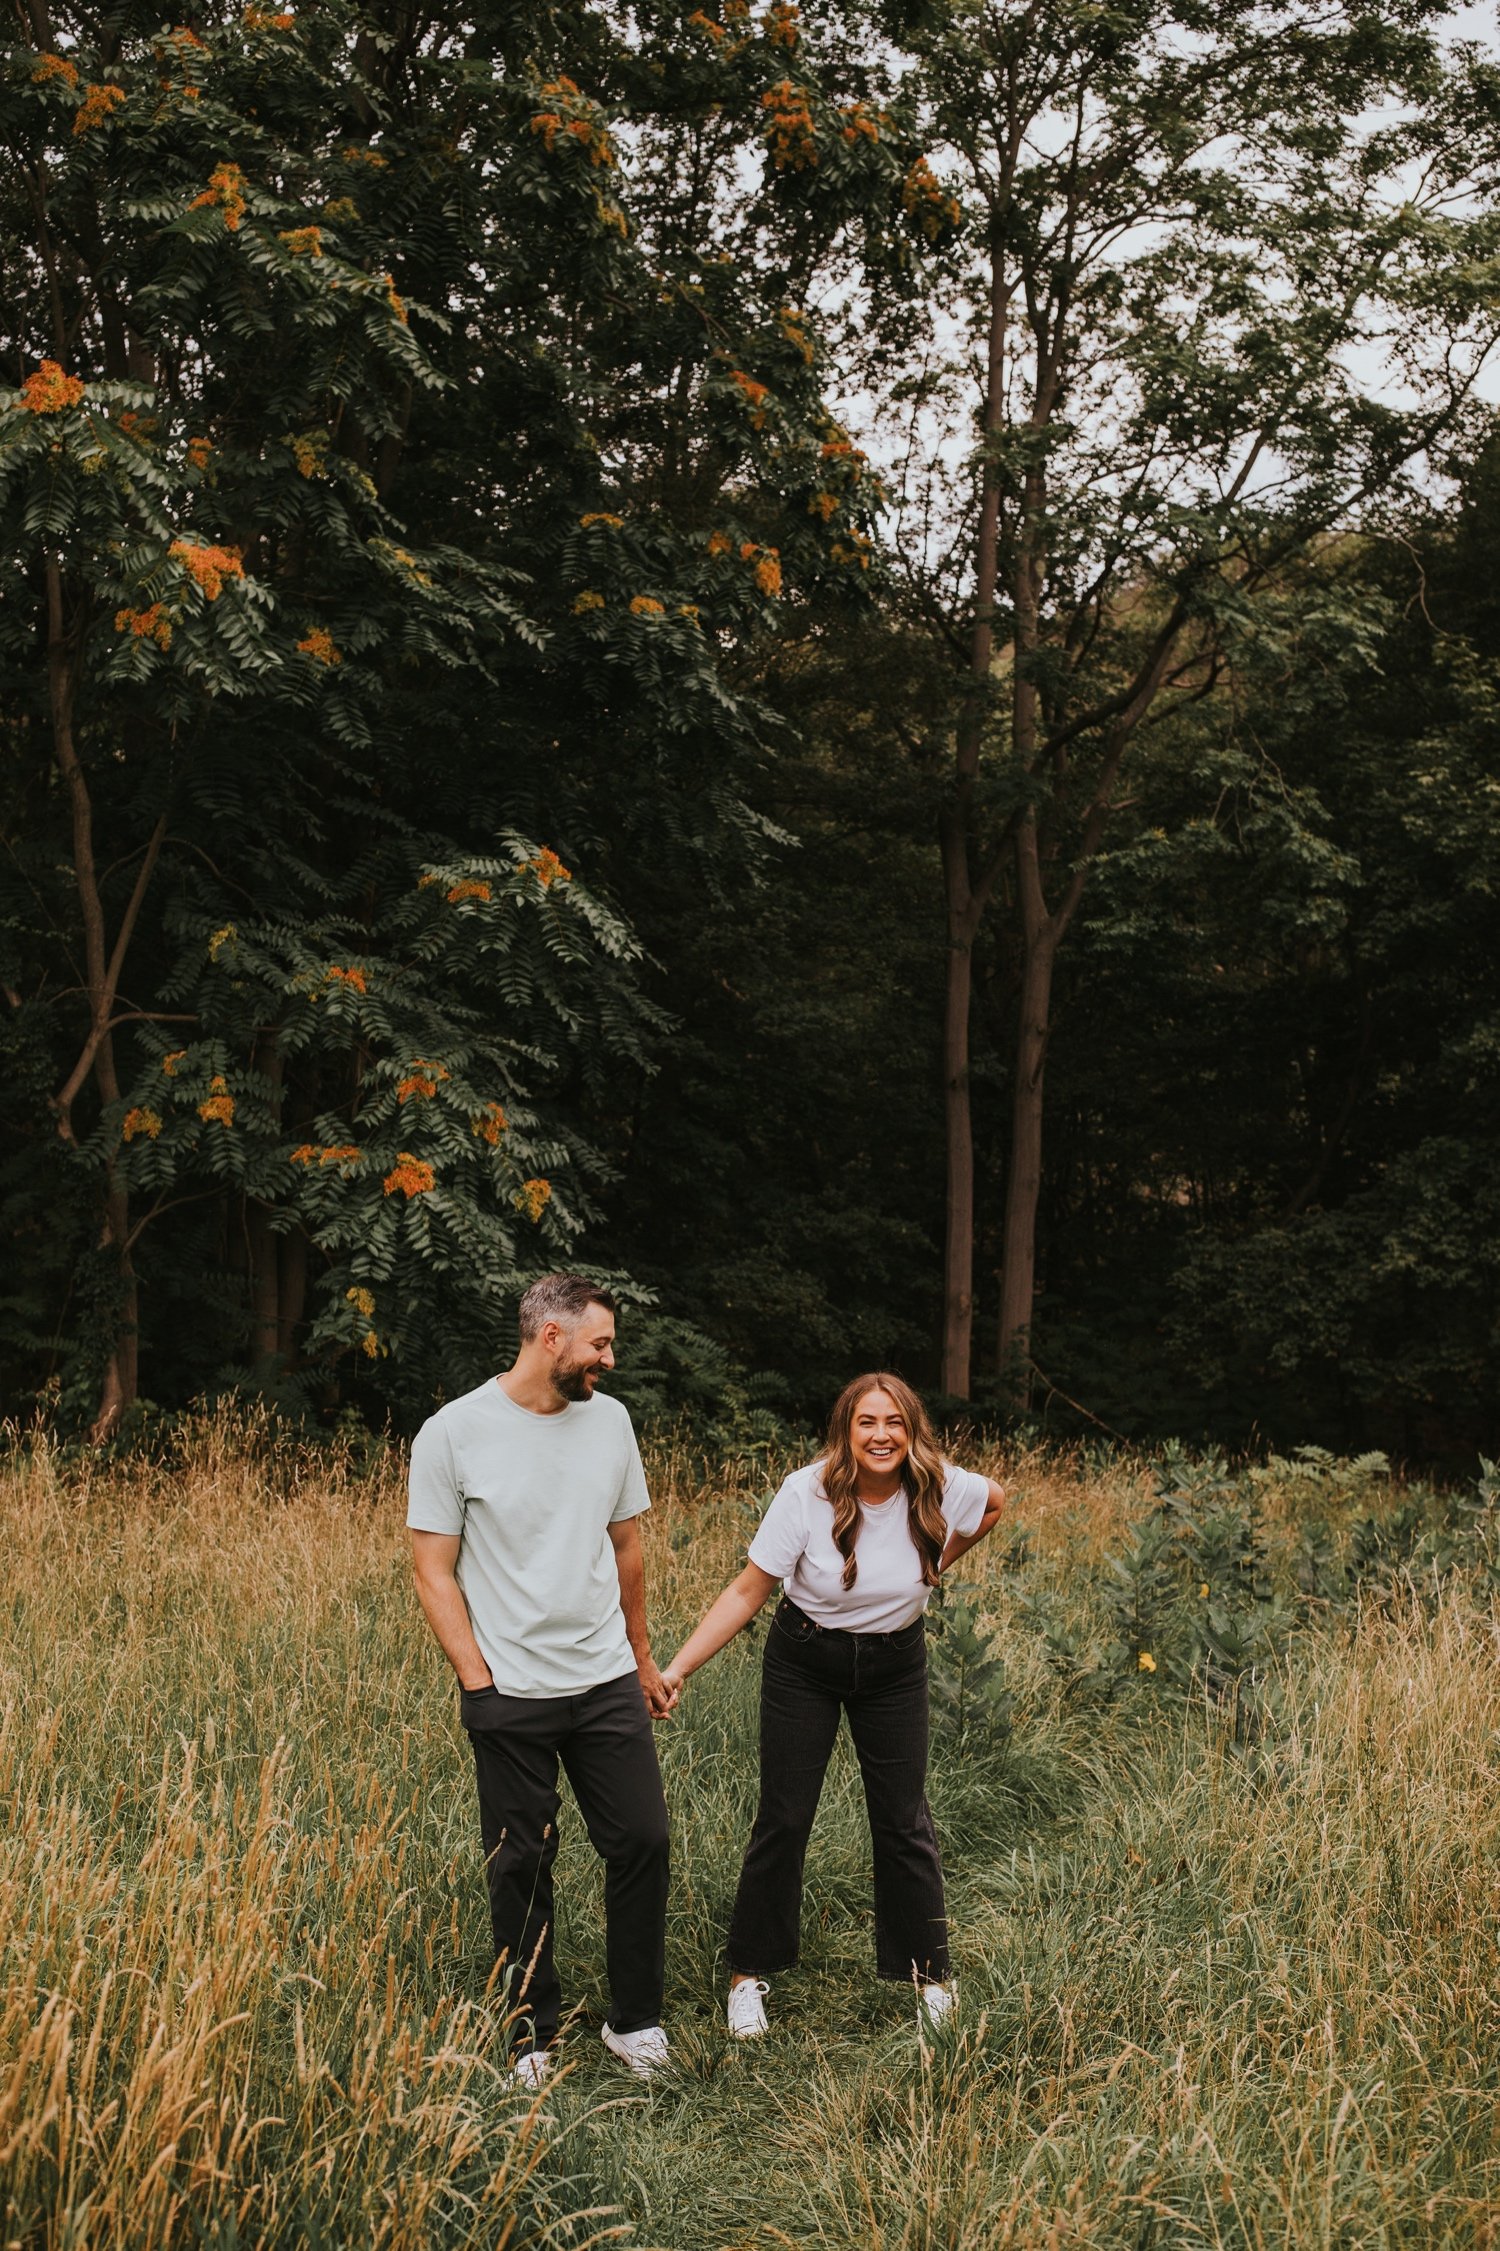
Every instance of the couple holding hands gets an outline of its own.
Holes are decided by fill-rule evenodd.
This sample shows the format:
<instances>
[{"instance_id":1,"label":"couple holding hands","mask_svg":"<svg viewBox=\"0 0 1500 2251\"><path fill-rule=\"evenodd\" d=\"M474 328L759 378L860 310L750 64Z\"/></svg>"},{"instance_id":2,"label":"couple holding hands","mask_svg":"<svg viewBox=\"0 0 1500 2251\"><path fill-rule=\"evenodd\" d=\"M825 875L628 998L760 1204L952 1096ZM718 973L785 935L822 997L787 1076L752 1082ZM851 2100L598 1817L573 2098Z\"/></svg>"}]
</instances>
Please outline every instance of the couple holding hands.
<instances>
[{"instance_id":1,"label":"couple holding hands","mask_svg":"<svg viewBox=\"0 0 1500 2251\"><path fill-rule=\"evenodd\" d=\"M841 1712L847 1713L863 1781L873 1846L877 1974L914 1987L929 2024L953 2007L940 1855L925 1792L928 1728L924 1610L941 1572L993 1528L1005 1503L999 1485L943 1462L919 1398L897 1377L871 1373L847 1385L835 1404L823 1456L786 1478L752 1539L747 1562L664 1669L650 1655L639 1517L650 1502L628 1413L595 1385L613 1364L614 1306L608 1291L581 1276L549 1275L530 1286L519 1307L520 1349L512 1369L442 1407L413 1442L408 1515L419 1601L461 1684L461 1717L473 1749L496 1956L507 1968L517 2080L536 2089L548 2073L562 2008L553 1954L552 1868L557 1849L560 1763L605 1870L606 1962L612 2004L603 2044L642 2078L670 2061L662 2017L669 1824L650 1722L671 1712L685 1680L745 1627L782 1585L764 1655L760 1710L760 1798L729 1926L728 2030L740 2038L765 2032L768 1978L797 1962L804 1855Z\"/></svg>"}]
</instances>

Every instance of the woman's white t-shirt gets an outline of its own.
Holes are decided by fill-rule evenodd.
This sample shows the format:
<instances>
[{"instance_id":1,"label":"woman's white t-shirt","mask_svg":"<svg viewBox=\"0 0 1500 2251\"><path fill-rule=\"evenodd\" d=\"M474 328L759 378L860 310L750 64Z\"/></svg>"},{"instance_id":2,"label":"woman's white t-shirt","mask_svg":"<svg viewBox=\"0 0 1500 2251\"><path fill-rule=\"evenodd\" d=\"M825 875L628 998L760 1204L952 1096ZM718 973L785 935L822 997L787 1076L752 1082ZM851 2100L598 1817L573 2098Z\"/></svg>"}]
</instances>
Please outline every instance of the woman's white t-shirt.
<instances>
[{"instance_id":1,"label":"woman's white t-shirt","mask_svg":"<svg viewBox=\"0 0 1500 2251\"><path fill-rule=\"evenodd\" d=\"M885 1504L861 1504L862 1523L855 1549L858 1567L854 1586L846 1591L841 1583L845 1560L833 1542L833 1508L823 1492L820 1462L792 1472L775 1495L749 1547L749 1560L783 1583L785 1594L809 1617L822 1626L855 1632L890 1632L907 1625L924 1612L933 1590L922 1583L920 1556L910 1533L908 1498L903 1487ZM988 1480L945 1463L943 1512L947 1533L965 1536L977 1530L988 1502Z\"/></svg>"}]
</instances>

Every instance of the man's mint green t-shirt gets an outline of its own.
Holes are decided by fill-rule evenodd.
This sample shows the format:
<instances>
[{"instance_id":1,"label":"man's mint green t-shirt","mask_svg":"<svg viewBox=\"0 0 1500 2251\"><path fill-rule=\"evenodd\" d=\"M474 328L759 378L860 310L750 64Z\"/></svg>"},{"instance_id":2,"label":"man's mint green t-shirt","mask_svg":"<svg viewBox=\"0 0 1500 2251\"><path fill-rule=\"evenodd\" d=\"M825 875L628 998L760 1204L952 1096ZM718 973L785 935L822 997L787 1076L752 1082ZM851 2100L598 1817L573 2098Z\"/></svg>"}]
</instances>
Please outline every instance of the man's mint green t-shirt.
<instances>
[{"instance_id":1,"label":"man's mint green t-shirt","mask_svg":"<svg viewBox=\"0 0 1500 2251\"><path fill-rule=\"evenodd\" d=\"M407 1524L411 1529L461 1536L456 1573L480 1648L501 1693L532 1698L573 1695L634 1672L609 1527L644 1512L650 1504L635 1435L626 1408L603 1393L542 1416L517 1405L494 1379L443 1406L421 1428L412 1447Z\"/></svg>"}]
</instances>

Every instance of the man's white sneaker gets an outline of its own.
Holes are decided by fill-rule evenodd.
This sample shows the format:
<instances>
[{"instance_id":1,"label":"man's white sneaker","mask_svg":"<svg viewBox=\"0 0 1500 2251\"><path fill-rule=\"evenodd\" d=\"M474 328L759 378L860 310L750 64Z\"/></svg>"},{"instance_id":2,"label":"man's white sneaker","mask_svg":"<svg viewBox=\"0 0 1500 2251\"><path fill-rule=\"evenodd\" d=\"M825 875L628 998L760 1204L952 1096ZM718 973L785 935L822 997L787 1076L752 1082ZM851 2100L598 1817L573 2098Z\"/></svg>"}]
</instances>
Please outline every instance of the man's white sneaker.
<instances>
[{"instance_id":1,"label":"man's white sneaker","mask_svg":"<svg viewBox=\"0 0 1500 2251\"><path fill-rule=\"evenodd\" d=\"M515 2083L527 2092L538 2092L546 2082L552 2070L553 2060L549 2051L534 2049L521 2055L513 2062L510 2075Z\"/></svg>"},{"instance_id":2,"label":"man's white sneaker","mask_svg":"<svg viewBox=\"0 0 1500 2251\"><path fill-rule=\"evenodd\" d=\"M648 2079L670 2063L670 2051L667 2037L662 2027L654 2026L623 2034L617 2033L607 2022L601 2030L601 2039L606 2048L637 2077Z\"/></svg>"},{"instance_id":3,"label":"man's white sneaker","mask_svg":"<svg viewBox=\"0 0 1500 2251\"><path fill-rule=\"evenodd\" d=\"M743 2040L765 2035L768 2029L764 1998L769 1990L768 1980L747 1978L731 1984L727 2001L727 2024L730 2035Z\"/></svg>"},{"instance_id":4,"label":"man's white sneaker","mask_svg":"<svg viewBox=\"0 0 1500 2251\"><path fill-rule=\"evenodd\" d=\"M920 1987L920 2011L924 2014L929 2027L935 2031L947 2020L955 2008L957 1999L956 1989L953 1984L931 1983Z\"/></svg>"}]
</instances>

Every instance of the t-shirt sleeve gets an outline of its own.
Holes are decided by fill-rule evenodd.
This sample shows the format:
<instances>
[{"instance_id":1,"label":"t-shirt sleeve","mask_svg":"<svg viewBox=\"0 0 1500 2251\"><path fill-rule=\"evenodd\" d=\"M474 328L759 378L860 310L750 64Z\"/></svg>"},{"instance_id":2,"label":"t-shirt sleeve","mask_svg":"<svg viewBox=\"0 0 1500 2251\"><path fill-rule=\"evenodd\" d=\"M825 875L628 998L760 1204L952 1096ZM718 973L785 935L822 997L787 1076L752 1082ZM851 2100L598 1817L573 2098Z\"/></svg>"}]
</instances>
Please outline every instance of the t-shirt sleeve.
<instances>
[{"instance_id":1,"label":"t-shirt sleeve","mask_svg":"<svg viewBox=\"0 0 1500 2251\"><path fill-rule=\"evenodd\" d=\"M950 1533L966 1537L976 1530L983 1517L988 1501L988 1480L981 1475L947 1464L945 1468L943 1513Z\"/></svg>"},{"instance_id":2,"label":"t-shirt sleeve","mask_svg":"<svg viewBox=\"0 0 1500 2251\"><path fill-rule=\"evenodd\" d=\"M748 1548L749 1560L772 1577L783 1581L792 1573L807 1544L807 1522L803 1496L789 1479L775 1495Z\"/></svg>"},{"instance_id":3,"label":"t-shirt sleeve","mask_svg":"<svg viewBox=\"0 0 1500 2251\"><path fill-rule=\"evenodd\" d=\"M421 1427L413 1443L409 1471L407 1526L411 1529L451 1535L463 1535L465 1507L448 1431L439 1417L432 1417Z\"/></svg>"},{"instance_id":4,"label":"t-shirt sleeve","mask_svg":"<svg viewBox=\"0 0 1500 2251\"><path fill-rule=\"evenodd\" d=\"M626 1455L619 1491L609 1519L610 1523L622 1523L648 1510L651 1505L643 1466L633 1426L626 1420Z\"/></svg>"}]
</instances>

